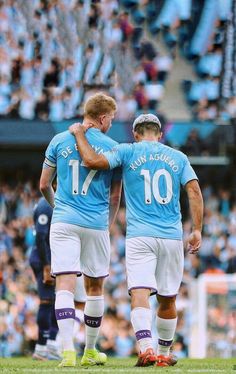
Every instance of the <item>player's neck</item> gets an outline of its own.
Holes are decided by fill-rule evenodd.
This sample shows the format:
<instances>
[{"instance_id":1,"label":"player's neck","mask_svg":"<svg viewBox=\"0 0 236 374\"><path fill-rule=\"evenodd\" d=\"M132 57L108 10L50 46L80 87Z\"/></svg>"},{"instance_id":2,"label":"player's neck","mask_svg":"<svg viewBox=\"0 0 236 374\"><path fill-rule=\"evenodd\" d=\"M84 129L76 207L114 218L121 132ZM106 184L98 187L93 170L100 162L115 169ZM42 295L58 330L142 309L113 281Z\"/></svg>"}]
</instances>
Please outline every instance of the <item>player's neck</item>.
<instances>
[{"instance_id":1,"label":"player's neck","mask_svg":"<svg viewBox=\"0 0 236 374\"><path fill-rule=\"evenodd\" d=\"M139 141L154 141L158 142L159 138L158 136L152 135L144 135L142 138L141 136Z\"/></svg>"},{"instance_id":2,"label":"player's neck","mask_svg":"<svg viewBox=\"0 0 236 374\"><path fill-rule=\"evenodd\" d=\"M97 121L96 123L96 120L90 119L84 119L83 124L85 125L89 125L90 127L91 129L91 127L94 128L100 129L100 125Z\"/></svg>"}]
</instances>

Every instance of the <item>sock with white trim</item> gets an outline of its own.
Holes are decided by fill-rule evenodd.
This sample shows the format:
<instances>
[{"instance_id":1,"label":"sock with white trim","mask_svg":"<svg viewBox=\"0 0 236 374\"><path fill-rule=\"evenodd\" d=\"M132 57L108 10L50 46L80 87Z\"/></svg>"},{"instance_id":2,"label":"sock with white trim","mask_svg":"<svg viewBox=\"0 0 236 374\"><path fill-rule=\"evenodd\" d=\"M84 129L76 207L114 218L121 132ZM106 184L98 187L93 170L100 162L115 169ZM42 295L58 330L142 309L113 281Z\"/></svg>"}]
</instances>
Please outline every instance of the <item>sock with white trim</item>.
<instances>
[{"instance_id":1,"label":"sock with white trim","mask_svg":"<svg viewBox=\"0 0 236 374\"><path fill-rule=\"evenodd\" d=\"M135 307L131 312L131 321L135 334L141 353L145 352L149 348L153 349L153 343L151 331L152 315L152 313L150 309L141 307Z\"/></svg>"}]
</instances>

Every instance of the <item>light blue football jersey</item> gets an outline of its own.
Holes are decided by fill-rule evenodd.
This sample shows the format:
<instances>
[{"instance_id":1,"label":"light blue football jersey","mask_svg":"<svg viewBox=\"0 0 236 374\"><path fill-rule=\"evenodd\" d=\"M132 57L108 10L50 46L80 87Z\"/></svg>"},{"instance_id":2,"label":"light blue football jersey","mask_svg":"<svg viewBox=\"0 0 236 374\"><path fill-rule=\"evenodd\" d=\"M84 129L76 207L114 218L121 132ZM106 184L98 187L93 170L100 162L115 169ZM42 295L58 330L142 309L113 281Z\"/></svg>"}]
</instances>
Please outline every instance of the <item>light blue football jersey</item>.
<instances>
[{"instance_id":1,"label":"light blue football jersey","mask_svg":"<svg viewBox=\"0 0 236 374\"><path fill-rule=\"evenodd\" d=\"M127 234L127 238L143 236L182 240L182 228L179 198L181 185L185 185L189 180L198 179L189 162L187 157L181 152L155 141L142 141L137 143L116 145L113 150L104 154L108 161L111 169L122 165L123 181L126 202Z\"/></svg>"},{"instance_id":2,"label":"light blue football jersey","mask_svg":"<svg viewBox=\"0 0 236 374\"><path fill-rule=\"evenodd\" d=\"M92 170L85 167L79 154L74 136L66 131L55 136L51 141L46 151L46 156L45 163L57 169L57 189L55 195L55 207L53 211L52 223L59 222L64 222L94 229L103 230L108 229L109 217L109 206L110 188L112 179L121 179L121 175L119 175L119 171L108 170L100 171ZM91 128L86 133L87 140L97 153L102 153L113 148L117 143L99 130L95 128Z\"/></svg>"}]
</instances>

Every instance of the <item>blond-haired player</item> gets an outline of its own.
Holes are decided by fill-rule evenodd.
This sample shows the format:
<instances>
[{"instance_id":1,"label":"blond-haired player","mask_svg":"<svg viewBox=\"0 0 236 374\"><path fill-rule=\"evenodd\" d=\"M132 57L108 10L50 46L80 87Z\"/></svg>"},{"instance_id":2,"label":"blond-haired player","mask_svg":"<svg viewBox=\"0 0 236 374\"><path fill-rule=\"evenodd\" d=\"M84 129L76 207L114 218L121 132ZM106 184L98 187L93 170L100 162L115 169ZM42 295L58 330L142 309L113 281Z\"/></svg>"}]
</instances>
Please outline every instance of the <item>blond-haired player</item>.
<instances>
[{"instance_id":1,"label":"blond-haired player","mask_svg":"<svg viewBox=\"0 0 236 374\"><path fill-rule=\"evenodd\" d=\"M84 313L84 320L86 328L86 340L85 351L80 364L87 366L106 363L106 355L97 351L95 345L104 311L103 283L109 272L110 250L109 231L109 201L110 203L110 225L113 220L118 208L121 189L120 173L109 170L105 171L98 171L87 168L82 161L73 136L67 131L54 136L47 149L40 181L40 190L50 204L54 207L50 235L50 242L52 254L52 272L56 277L56 292L55 311L63 346L63 358L60 367L73 367L76 363L76 355L73 343L73 328L75 315L74 302L75 278L83 272L87 298ZM88 127L93 126L86 134L88 141L95 151L100 154L113 148L116 142L104 134L109 130L116 111L116 103L113 98L102 93L97 93L89 98L85 104L83 125ZM57 172L57 189L55 195L52 186L52 181Z\"/></svg>"}]
</instances>

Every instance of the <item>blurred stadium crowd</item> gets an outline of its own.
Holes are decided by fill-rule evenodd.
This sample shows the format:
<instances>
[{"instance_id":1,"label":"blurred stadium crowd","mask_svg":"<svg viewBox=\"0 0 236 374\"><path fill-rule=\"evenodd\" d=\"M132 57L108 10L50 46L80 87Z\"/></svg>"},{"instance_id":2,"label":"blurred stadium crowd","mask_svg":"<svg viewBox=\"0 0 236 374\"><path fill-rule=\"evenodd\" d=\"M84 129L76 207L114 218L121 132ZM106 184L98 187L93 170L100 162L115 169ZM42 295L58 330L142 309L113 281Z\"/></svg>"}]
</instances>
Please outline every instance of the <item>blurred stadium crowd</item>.
<instances>
[{"instance_id":1,"label":"blurred stadium crowd","mask_svg":"<svg viewBox=\"0 0 236 374\"><path fill-rule=\"evenodd\" d=\"M0 192L0 330L0 356L6 357L31 353L37 339L37 333L36 314L39 303L34 279L29 263L29 256L34 240L34 234L32 214L34 206L40 196L36 186L31 180L26 183L10 184L2 184ZM177 303L178 313L178 324L174 350L179 357L184 357L188 356L189 334L189 328L191 324L191 314L189 310L190 299L188 285L202 273L217 274L234 273L236 269L236 204L232 200L229 191L223 189L217 195L212 188L206 185L203 189L205 204L204 230L203 241L199 256L185 255L185 272ZM117 222L111 231L111 244L112 250L110 275L106 282L106 310L101 329L99 344L101 350L115 356L125 357L136 351L136 344L130 322L130 301L127 291L124 256L125 252L125 207L120 207ZM234 322L234 317L229 314L229 318L214 318L214 331L225 331L222 338L226 340L229 330L229 321ZM83 326L75 339L79 353L83 347L84 333ZM189 234L191 224L186 216L184 222L184 238ZM151 302L154 306L156 297L152 297ZM223 351L227 343L221 344ZM216 309L211 312L218 315Z\"/></svg>"},{"instance_id":2,"label":"blurred stadium crowd","mask_svg":"<svg viewBox=\"0 0 236 374\"><path fill-rule=\"evenodd\" d=\"M37 118L54 121L73 118L80 114L83 103L88 95L95 90L104 89L115 97L118 103L117 120L128 120L144 110L156 111L165 91L165 82L174 66L174 62L177 52L180 58L187 59L192 65L195 79L182 81L187 104L192 112L193 118L214 120L218 115L220 73L222 65L223 30L231 8L231 0L134 0L34 0L30 1L0 0L0 116L15 118L32 119ZM236 118L236 97L231 97L219 114L225 119ZM161 42L166 48L159 48Z\"/></svg>"}]
</instances>

